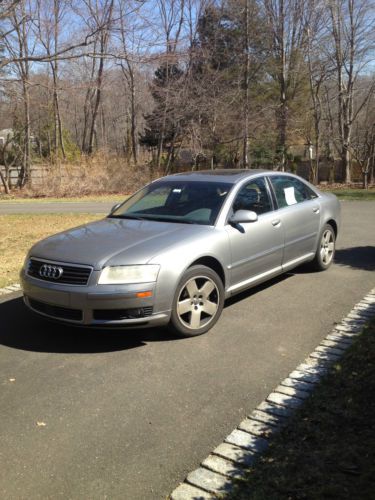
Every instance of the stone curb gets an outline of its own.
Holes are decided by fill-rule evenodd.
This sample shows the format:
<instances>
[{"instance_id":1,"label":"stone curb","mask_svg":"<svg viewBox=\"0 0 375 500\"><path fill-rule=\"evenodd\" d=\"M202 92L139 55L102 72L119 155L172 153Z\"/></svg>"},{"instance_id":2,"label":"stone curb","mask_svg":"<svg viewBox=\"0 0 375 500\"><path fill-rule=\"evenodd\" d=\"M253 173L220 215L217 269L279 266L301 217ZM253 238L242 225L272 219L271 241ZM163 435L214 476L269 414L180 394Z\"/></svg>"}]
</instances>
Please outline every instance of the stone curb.
<instances>
[{"instance_id":1,"label":"stone curb","mask_svg":"<svg viewBox=\"0 0 375 500\"><path fill-rule=\"evenodd\" d=\"M16 283L16 284L5 286L7 287L1 288L0 289L0 296L1 296L15 292L22 290L20 284Z\"/></svg>"},{"instance_id":2,"label":"stone curb","mask_svg":"<svg viewBox=\"0 0 375 500\"><path fill-rule=\"evenodd\" d=\"M225 438L223 443L214 449L208 457L203 460L200 467L188 474L184 482L177 487L169 496L169 500L201 500L217 498L217 495L231 491L233 484L233 479L241 479L247 469L253 465L262 453L266 450L273 435L277 432L287 423L288 419L312 392L315 386L348 349L361 332L363 327L375 314L375 289L372 289L324 339L310 355L276 387L258 407L246 418Z\"/></svg>"}]
</instances>

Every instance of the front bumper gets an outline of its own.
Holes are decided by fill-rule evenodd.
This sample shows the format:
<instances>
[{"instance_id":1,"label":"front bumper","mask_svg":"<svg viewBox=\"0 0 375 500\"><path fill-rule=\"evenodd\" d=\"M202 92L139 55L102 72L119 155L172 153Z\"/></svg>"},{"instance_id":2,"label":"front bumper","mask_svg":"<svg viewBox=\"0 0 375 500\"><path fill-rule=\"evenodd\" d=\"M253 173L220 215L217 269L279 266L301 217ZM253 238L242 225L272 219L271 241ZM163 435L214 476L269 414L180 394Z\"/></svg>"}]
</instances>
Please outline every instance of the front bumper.
<instances>
[{"instance_id":1,"label":"front bumper","mask_svg":"<svg viewBox=\"0 0 375 500\"><path fill-rule=\"evenodd\" d=\"M66 323L84 326L111 327L143 327L164 325L169 322L170 310L160 311L155 307L155 283L126 285L92 285L84 286L64 285L40 280L26 275L23 270L20 277L26 306L34 312L48 318ZM152 297L138 298L135 294L143 291L152 291Z\"/></svg>"}]
</instances>

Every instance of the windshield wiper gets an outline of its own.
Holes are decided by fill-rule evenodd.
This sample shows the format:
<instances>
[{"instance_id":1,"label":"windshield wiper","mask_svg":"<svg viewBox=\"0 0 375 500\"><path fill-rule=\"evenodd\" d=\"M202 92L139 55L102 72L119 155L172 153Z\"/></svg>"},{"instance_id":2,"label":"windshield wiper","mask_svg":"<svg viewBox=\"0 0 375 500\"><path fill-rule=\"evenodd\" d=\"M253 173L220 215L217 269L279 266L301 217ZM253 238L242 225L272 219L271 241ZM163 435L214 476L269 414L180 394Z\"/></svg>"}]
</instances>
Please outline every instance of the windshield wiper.
<instances>
[{"instance_id":1,"label":"windshield wiper","mask_svg":"<svg viewBox=\"0 0 375 500\"><path fill-rule=\"evenodd\" d=\"M172 217L156 216L151 216L148 220L158 221L163 222L182 223L189 224L195 224L195 221L194 221L187 219L180 219Z\"/></svg>"},{"instance_id":2,"label":"windshield wiper","mask_svg":"<svg viewBox=\"0 0 375 500\"><path fill-rule=\"evenodd\" d=\"M151 214L147 217L134 215L135 214L112 215L111 214L107 217L111 218L128 219L140 220L145 221L145 220L149 221L166 222L178 223L189 224L202 224L202 222L196 221L189 219L179 219L171 217L155 216Z\"/></svg>"},{"instance_id":3,"label":"windshield wiper","mask_svg":"<svg viewBox=\"0 0 375 500\"><path fill-rule=\"evenodd\" d=\"M107 217L112 218L126 219L139 220L150 220L146 218L139 216L127 214L117 215L111 214Z\"/></svg>"}]
</instances>

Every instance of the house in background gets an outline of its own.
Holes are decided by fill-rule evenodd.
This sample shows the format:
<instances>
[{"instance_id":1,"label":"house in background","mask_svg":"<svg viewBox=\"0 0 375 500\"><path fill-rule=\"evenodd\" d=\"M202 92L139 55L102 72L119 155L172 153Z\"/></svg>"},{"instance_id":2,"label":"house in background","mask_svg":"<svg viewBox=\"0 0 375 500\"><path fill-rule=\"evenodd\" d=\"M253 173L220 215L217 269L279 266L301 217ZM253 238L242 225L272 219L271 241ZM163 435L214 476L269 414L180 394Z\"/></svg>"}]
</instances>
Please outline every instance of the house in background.
<instances>
[{"instance_id":1,"label":"house in background","mask_svg":"<svg viewBox=\"0 0 375 500\"><path fill-rule=\"evenodd\" d=\"M9 129L6 129L0 130L0 147L3 147L7 142L11 142L14 135L13 129L7 128Z\"/></svg>"}]
</instances>

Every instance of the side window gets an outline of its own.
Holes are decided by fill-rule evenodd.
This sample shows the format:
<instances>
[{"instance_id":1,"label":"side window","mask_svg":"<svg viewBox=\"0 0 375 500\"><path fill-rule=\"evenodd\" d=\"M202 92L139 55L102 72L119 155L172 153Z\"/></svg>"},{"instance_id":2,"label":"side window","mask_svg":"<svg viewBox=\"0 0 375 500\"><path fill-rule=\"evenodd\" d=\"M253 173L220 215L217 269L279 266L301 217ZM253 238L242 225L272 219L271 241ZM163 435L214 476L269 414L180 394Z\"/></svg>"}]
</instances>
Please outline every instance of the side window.
<instances>
[{"instance_id":1,"label":"side window","mask_svg":"<svg viewBox=\"0 0 375 500\"><path fill-rule=\"evenodd\" d=\"M301 181L293 177L283 176L270 176L270 180L272 184L278 204L279 208L281 208L315 198L318 196L305 184Z\"/></svg>"},{"instance_id":2,"label":"side window","mask_svg":"<svg viewBox=\"0 0 375 500\"><path fill-rule=\"evenodd\" d=\"M237 195L233 204L233 209L235 213L238 210L250 210L255 212L259 215L268 212L272 210L272 206L271 202L264 178L257 178L242 187Z\"/></svg>"}]
</instances>

